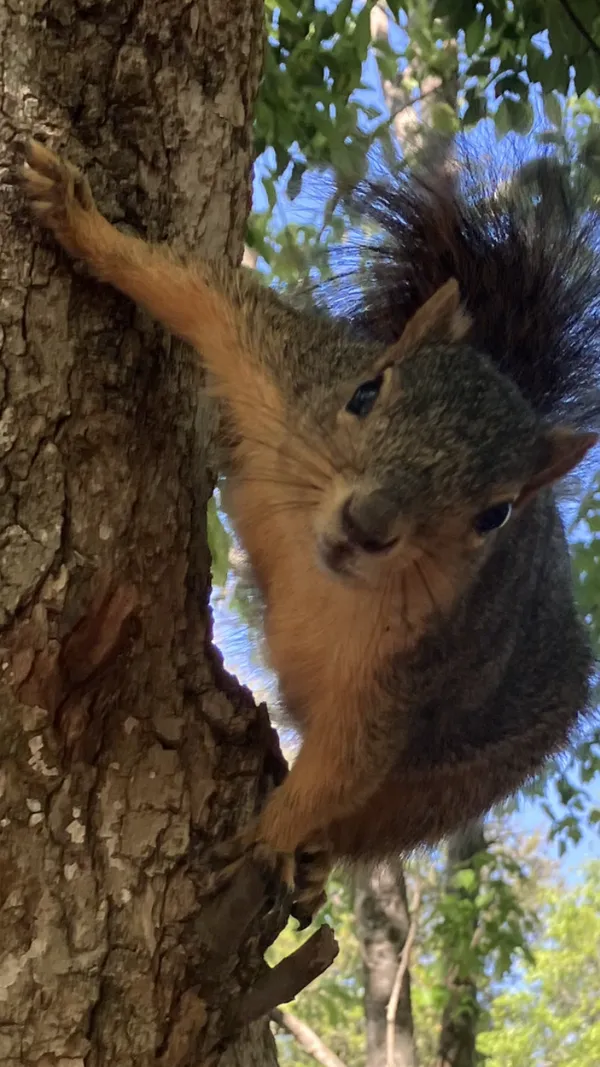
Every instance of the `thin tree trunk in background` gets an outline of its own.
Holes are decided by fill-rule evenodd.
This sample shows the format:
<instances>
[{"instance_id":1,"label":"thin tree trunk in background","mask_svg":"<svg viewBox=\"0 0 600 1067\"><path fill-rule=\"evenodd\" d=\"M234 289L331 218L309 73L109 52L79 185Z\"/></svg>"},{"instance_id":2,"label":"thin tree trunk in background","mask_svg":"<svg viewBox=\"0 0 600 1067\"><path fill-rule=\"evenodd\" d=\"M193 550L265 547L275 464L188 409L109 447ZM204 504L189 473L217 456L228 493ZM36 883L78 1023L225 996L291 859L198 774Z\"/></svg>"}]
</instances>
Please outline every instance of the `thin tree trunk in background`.
<instances>
[{"instance_id":1,"label":"thin tree trunk in background","mask_svg":"<svg viewBox=\"0 0 600 1067\"><path fill-rule=\"evenodd\" d=\"M4 1067L198 1067L210 1064L272 1065L275 1050L266 1019L251 1026L225 1054L229 1015L261 969L262 952L278 931L279 914L265 921L265 903L214 890L209 850L244 822L282 770L265 713L226 675L211 647L205 505L213 483L206 464L214 425L187 352L113 291L90 280L30 224L7 168L19 159L18 142L34 131L86 169L101 208L111 219L178 248L240 261L250 190L252 112L262 58L262 4L257 0L202 2L23 0L0 6L0 142L0 742L0 1061Z\"/></svg>"},{"instance_id":2,"label":"thin tree trunk in background","mask_svg":"<svg viewBox=\"0 0 600 1067\"><path fill-rule=\"evenodd\" d=\"M393 133L402 146L416 147L419 143L419 131L422 126L431 126L435 104L444 103L456 110L459 82L457 42L451 38L444 41L442 47L448 58L447 67L448 73L443 79L438 73L432 74L428 61L424 60L413 38L412 43L414 55L395 81L384 81L382 87L387 106L391 112ZM375 42L378 38L388 39L390 14L381 0L372 8L370 20L371 36ZM433 22L433 3L430 11L422 7L409 11L405 31L412 40L411 28L420 29L422 21ZM413 95L414 82L418 84L418 93Z\"/></svg>"},{"instance_id":3,"label":"thin tree trunk in background","mask_svg":"<svg viewBox=\"0 0 600 1067\"><path fill-rule=\"evenodd\" d=\"M366 1037L367 1050L366 1067L416 1067L417 1059L414 1041L410 989L410 976L407 968L403 978L396 1013L394 1033L394 1056L393 1065L387 1063L386 1034L387 1030L386 1011L393 989L401 953L409 931L410 921L404 877L401 862L397 860L380 867L374 871L360 871L356 877L355 913L364 966Z\"/></svg>"},{"instance_id":4,"label":"thin tree trunk in background","mask_svg":"<svg viewBox=\"0 0 600 1067\"><path fill-rule=\"evenodd\" d=\"M476 1042L480 1012L478 1003L476 983L472 976L461 973L450 953L446 965L448 1000L443 1014L438 1053L439 1057L436 1067L476 1067L478 1062ZM483 824L477 820L452 836L449 843L447 861L447 878L449 882L456 871L465 868L486 846ZM474 912L471 928L463 932L471 939L477 935L477 916ZM472 898L477 892L479 875L477 875L477 884L467 893ZM453 889L457 895L467 891Z\"/></svg>"}]
</instances>

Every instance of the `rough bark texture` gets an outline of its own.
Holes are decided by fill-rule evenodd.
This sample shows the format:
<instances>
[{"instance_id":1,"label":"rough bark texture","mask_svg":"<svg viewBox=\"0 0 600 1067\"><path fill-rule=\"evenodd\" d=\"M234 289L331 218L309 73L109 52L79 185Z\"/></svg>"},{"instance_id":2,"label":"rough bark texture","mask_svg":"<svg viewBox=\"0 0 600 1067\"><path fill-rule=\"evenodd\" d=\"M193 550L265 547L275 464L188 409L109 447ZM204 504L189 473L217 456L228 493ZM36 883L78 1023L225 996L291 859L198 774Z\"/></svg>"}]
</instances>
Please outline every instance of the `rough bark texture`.
<instances>
[{"instance_id":1,"label":"rough bark texture","mask_svg":"<svg viewBox=\"0 0 600 1067\"><path fill-rule=\"evenodd\" d=\"M364 964L366 1034L367 1048L366 1067L416 1067L417 1059L413 1031L409 974L407 969L403 979L395 1019L394 1052L393 1064L388 1063L386 1043L386 1009L391 996L401 953L409 931L410 919L404 878L401 863L398 859L371 872L362 871L357 875L355 908L357 921L357 928Z\"/></svg>"},{"instance_id":2,"label":"rough bark texture","mask_svg":"<svg viewBox=\"0 0 600 1067\"><path fill-rule=\"evenodd\" d=\"M0 642L0 1062L5 1067L130 1067L275 1062L266 1021L257 1023L222 1055L230 1015L261 967L262 950L275 934L280 915L265 918L265 902L250 906L243 884L215 894L209 851L255 809L281 768L264 709L256 709L248 693L229 680L210 647L209 564L204 515L212 482L206 466L214 420L200 396L190 356L118 295L88 279L30 224L8 175L21 137L35 131L87 170L101 208L110 218L179 248L240 260L250 190L251 120L262 55L261 0L8 0L0 6Z\"/></svg>"}]
</instances>

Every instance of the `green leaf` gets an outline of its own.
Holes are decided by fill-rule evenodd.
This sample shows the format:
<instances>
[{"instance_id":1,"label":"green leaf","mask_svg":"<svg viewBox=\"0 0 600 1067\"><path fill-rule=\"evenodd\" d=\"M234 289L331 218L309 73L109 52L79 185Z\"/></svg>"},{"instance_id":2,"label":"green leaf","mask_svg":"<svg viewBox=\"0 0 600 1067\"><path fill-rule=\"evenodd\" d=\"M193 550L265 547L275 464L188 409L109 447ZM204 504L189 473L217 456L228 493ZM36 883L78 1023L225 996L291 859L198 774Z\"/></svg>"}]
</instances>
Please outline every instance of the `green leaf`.
<instances>
[{"instance_id":1,"label":"green leaf","mask_svg":"<svg viewBox=\"0 0 600 1067\"><path fill-rule=\"evenodd\" d=\"M536 48L532 46L527 52L527 68L529 76L532 81L540 84L545 93L556 90L565 95L569 86L569 66L561 55L553 54L549 56L545 56Z\"/></svg>"},{"instance_id":2,"label":"green leaf","mask_svg":"<svg viewBox=\"0 0 600 1067\"><path fill-rule=\"evenodd\" d=\"M564 137L562 134L555 131L544 131L537 136L538 142L543 145L550 144L558 146L559 145L564 145Z\"/></svg>"},{"instance_id":3,"label":"green leaf","mask_svg":"<svg viewBox=\"0 0 600 1067\"><path fill-rule=\"evenodd\" d=\"M493 116L497 134L501 137L505 136L512 128L512 117L510 112L509 104L513 102L507 99L503 99L497 109Z\"/></svg>"},{"instance_id":4,"label":"green leaf","mask_svg":"<svg viewBox=\"0 0 600 1067\"><path fill-rule=\"evenodd\" d=\"M549 41L553 54L561 54L568 57L574 57L581 53L583 40L579 30L569 14L557 0L551 0L546 5L547 22ZM576 0L570 0L570 4L574 6Z\"/></svg>"},{"instance_id":5,"label":"green leaf","mask_svg":"<svg viewBox=\"0 0 600 1067\"><path fill-rule=\"evenodd\" d=\"M299 161L295 161L293 165L291 174L287 186L286 192L289 199L293 201L299 194L301 190L302 180L304 174L307 168L306 163Z\"/></svg>"},{"instance_id":6,"label":"green leaf","mask_svg":"<svg viewBox=\"0 0 600 1067\"><path fill-rule=\"evenodd\" d=\"M230 538L221 521L217 511L214 497L210 498L207 509L207 537L212 560L212 579L215 586L224 586L227 578L230 546Z\"/></svg>"},{"instance_id":7,"label":"green leaf","mask_svg":"<svg viewBox=\"0 0 600 1067\"><path fill-rule=\"evenodd\" d=\"M480 15L475 20L470 23L465 32L465 45L466 51L469 56L473 55L480 47L484 39L486 26L484 17Z\"/></svg>"},{"instance_id":8,"label":"green leaf","mask_svg":"<svg viewBox=\"0 0 600 1067\"><path fill-rule=\"evenodd\" d=\"M477 887L477 876L474 870L470 868L457 871L453 878L453 884L458 888L467 891L471 891Z\"/></svg>"},{"instance_id":9,"label":"green leaf","mask_svg":"<svg viewBox=\"0 0 600 1067\"><path fill-rule=\"evenodd\" d=\"M371 39L370 15L373 4L372 0L366 0L365 4L357 16L355 30L353 37L357 48L358 54L361 59L365 59Z\"/></svg>"},{"instance_id":10,"label":"green leaf","mask_svg":"<svg viewBox=\"0 0 600 1067\"><path fill-rule=\"evenodd\" d=\"M444 19L448 16L454 15L456 11L456 3L452 0L435 0L432 12L434 18Z\"/></svg>"},{"instance_id":11,"label":"green leaf","mask_svg":"<svg viewBox=\"0 0 600 1067\"><path fill-rule=\"evenodd\" d=\"M488 77L490 73L490 61L485 59L481 58L470 63L467 70L467 76Z\"/></svg>"},{"instance_id":12,"label":"green leaf","mask_svg":"<svg viewBox=\"0 0 600 1067\"><path fill-rule=\"evenodd\" d=\"M515 101L506 97L499 107L495 117L496 128L504 133L513 130L521 134L528 133L531 129L533 122L533 109L529 101Z\"/></svg>"},{"instance_id":13,"label":"green leaf","mask_svg":"<svg viewBox=\"0 0 600 1067\"><path fill-rule=\"evenodd\" d=\"M536 46L532 45L527 49L527 70L529 78L532 82L543 83L546 70L547 58ZM552 86L547 88L554 88Z\"/></svg>"},{"instance_id":14,"label":"green leaf","mask_svg":"<svg viewBox=\"0 0 600 1067\"><path fill-rule=\"evenodd\" d=\"M582 95L588 88L598 88L598 79L597 60L588 52L583 52L577 59L575 65L575 88L578 95Z\"/></svg>"},{"instance_id":15,"label":"green leaf","mask_svg":"<svg viewBox=\"0 0 600 1067\"><path fill-rule=\"evenodd\" d=\"M560 128L562 124L563 113L560 102L554 93L546 93L543 99L545 115L552 126Z\"/></svg>"},{"instance_id":16,"label":"green leaf","mask_svg":"<svg viewBox=\"0 0 600 1067\"><path fill-rule=\"evenodd\" d=\"M350 14L352 7L352 0L340 0L335 10L332 15L332 20L334 28L337 33L341 33L344 31L346 22Z\"/></svg>"},{"instance_id":17,"label":"green leaf","mask_svg":"<svg viewBox=\"0 0 600 1067\"><path fill-rule=\"evenodd\" d=\"M383 54L377 50L377 63L382 79L386 81L394 82L398 74L398 66L399 68L398 58L394 55Z\"/></svg>"},{"instance_id":18,"label":"green leaf","mask_svg":"<svg viewBox=\"0 0 600 1067\"><path fill-rule=\"evenodd\" d=\"M486 117L487 111L487 105L485 99L478 95L473 94L469 101L467 109L463 117L463 123L467 126L473 126L482 119Z\"/></svg>"},{"instance_id":19,"label":"green leaf","mask_svg":"<svg viewBox=\"0 0 600 1067\"><path fill-rule=\"evenodd\" d=\"M498 79L495 84L494 90L496 97L500 96L506 92L510 92L522 98L527 95L528 89L527 83L520 77L516 74L510 74Z\"/></svg>"},{"instance_id":20,"label":"green leaf","mask_svg":"<svg viewBox=\"0 0 600 1067\"><path fill-rule=\"evenodd\" d=\"M433 127L438 131L445 134L450 134L456 131L459 125L457 115L455 109L445 102L438 102L433 105L430 110L430 116Z\"/></svg>"}]
</instances>

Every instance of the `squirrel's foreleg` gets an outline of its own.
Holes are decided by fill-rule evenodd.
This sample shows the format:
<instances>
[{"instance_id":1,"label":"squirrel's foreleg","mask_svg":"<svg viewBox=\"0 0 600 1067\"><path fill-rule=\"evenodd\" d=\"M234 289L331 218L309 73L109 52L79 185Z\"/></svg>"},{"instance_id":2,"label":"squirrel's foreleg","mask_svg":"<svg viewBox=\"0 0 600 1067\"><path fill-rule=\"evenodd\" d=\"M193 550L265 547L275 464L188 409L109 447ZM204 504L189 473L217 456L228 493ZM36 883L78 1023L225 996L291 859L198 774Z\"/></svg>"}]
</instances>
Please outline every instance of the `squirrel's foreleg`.
<instances>
[{"instance_id":1,"label":"squirrel's foreleg","mask_svg":"<svg viewBox=\"0 0 600 1067\"><path fill-rule=\"evenodd\" d=\"M304 929L324 902L327 879L336 855L328 831L332 821L351 818L379 788L393 761L394 746L389 743L389 732L372 722L360 707L353 708L356 717L349 723L345 707L346 726L350 725L349 734L331 727L336 718L331 716L309 730L300 753L284 782L271 795L257 822L241 833L242 841L254 845L256 858L268 868L277 872L293 895L292 914ZM382 710L384 719L388 710L384 706Z\"/></svg>"},{"instance_id":2,"label":"squirrel's foreleg","mask_svg":"<svg viewBox=\"0 0 600 1067\"><path fill-rule=\"evenodd\" d=\"M201 351L205 365L220 378L235 372L241 361L248 359L248 353L243 351L236 325L236 310L223 287L213 283L210 270L201 265L187 266L178 262L169 252L122 233L107 221L96 208L87 180L76 167L60 158L38 142L30 141L22 174L24 187L34 213L40 222L53 233L62 246L74 257L83 260L100 279L111 284L146 309L169 329ZM230 270L234 280L237 272Z\"/></svg>"},{"instance_id":3,"label":"squirrel's foreleg","mask_svg":"<svg viewBox=\"0 0 600 1067\"><path fill-rule=\"evenodd\" d=\"M349 817L367 801L385 778L397 754L386 725L388 719L387 708L381 705L382 695L372 694L378 706L376 720L371 710L357 706L336 714L334 709L328 716L315 716L309 727L300 752L284 782L272 793L259 820L256 839L277 853L292 854L325 831L332 821Z\"/></svg>"}]
</instances>

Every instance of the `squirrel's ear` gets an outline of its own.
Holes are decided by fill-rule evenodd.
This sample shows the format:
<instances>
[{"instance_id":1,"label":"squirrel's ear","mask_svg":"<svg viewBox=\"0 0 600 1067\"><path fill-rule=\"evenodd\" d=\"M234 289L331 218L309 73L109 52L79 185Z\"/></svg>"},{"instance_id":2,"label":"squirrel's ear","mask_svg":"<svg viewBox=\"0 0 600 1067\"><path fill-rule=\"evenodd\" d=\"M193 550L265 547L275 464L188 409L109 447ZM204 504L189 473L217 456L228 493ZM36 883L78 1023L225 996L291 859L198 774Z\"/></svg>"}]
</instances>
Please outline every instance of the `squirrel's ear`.
<instances>
[{"instance_id":1,"label":"squirrel's ear","mask_svg":"<svg viewBox=\"0 0 600 1067\"><path fill-rule=\"evenodd\" d=\"M465 337L471 327L472 319L461 305L460 291L456 279L452 278L435 292L433 296L422 305L409 321L399 339L386 351L386 360L391 363L396 361L425 342L443 341L448 342L456 342Z\"/></svg>"},{"instance_id":2,"label":"squirrel's ear","mask_svg":"<svg viewBox=\"0 0 600 1067\"><path fill-rule=\"evenodd\" d=\"M544 454L539 468L524 487L515 503L518 506L524 503L542 488L551 485L567 474L581 462L586 454L598 441L600 435L589 432L579 432L563 428L552 428L543 434Z\"/></svg>"}]
</instances>

